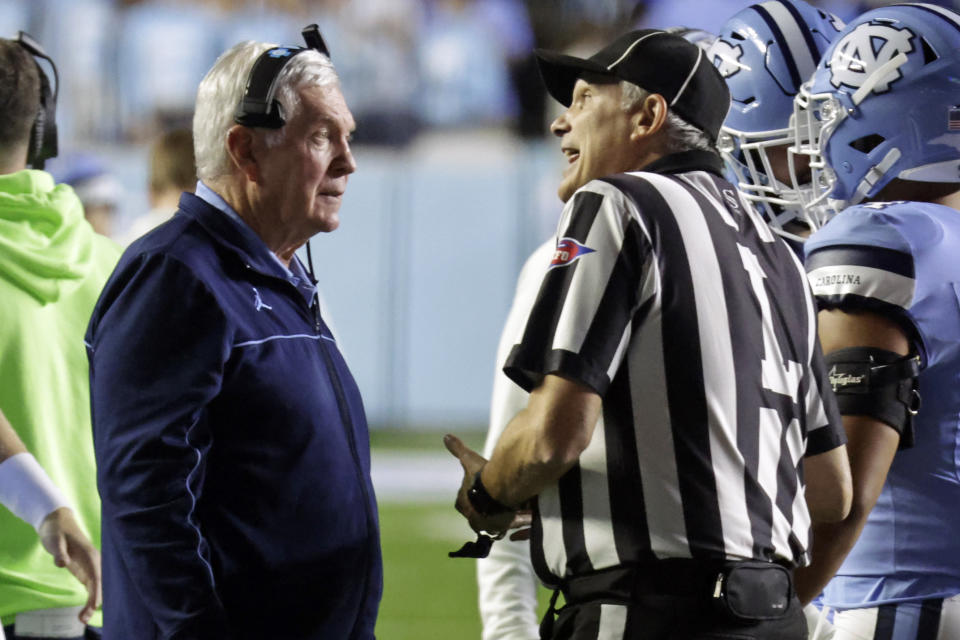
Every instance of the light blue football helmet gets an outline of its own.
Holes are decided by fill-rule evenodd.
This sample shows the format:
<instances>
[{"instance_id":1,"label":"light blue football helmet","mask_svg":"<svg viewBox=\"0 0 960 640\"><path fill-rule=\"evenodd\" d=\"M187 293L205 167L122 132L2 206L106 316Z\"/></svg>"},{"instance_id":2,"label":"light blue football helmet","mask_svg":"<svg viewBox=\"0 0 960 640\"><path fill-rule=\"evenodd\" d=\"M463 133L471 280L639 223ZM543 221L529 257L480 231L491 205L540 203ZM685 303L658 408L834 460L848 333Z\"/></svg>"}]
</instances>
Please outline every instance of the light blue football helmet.
<instances>
[{"instance_id":1,"label":"light blue football helmet","mask_svg":"<svg viewBox=\"0 0 960 640\"><path fill-rule=\"evenodd\" d=\"M827 217L852 205L872 198L894 178L924 182L960 183L960 14L935 5L912 3L892 5L868 11L847 25L824 56L811 80L802 87L795 102L795 152L809 156L813 190L805 206L812 216Z\"/></svg>"},{"instance_id":2,"label":"light blue football helmet","mask_svg":"<svg viewBox=\"0 0 960 640\"><path fill-rule=\"evenodd\" d=\"M799 190L806 188L804 182L792 183L784 166L779 181L775 175L775 164L782 158L791 163L794 157L786 151L794 136L790 122L793 112L793 101L802 84L814 71L820 58L844 26L839 19L800 0L770 0L744 8L726 22L708 53L710 59L725 78L731 93L731 106L718 139L718 146L730 171L744 198L752 202L776 230L790 221L799 219L815 230L818 222L806 220Z\"/></svg>"},{"instance_id":3,"label":"light blue football helmet","mask_svg":"<svg viewBox=\"0 0 960 640\"><path fill-rule=\"evenodd\" d=\"M718 36L708 31L701 29L682 26L666 27L664 31L680 36L689 42L699 46L706 54Z\"/></svg>"}]
</instances>

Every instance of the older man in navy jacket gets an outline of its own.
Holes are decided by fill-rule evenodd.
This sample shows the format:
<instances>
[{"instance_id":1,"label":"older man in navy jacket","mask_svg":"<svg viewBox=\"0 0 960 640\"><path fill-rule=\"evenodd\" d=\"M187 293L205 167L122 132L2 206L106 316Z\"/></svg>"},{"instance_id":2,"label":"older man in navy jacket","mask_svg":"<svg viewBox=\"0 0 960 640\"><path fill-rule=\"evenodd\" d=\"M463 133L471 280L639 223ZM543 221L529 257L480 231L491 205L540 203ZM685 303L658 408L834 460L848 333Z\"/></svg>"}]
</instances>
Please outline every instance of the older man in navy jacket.
<instances>
[{"instance_id":1,"label":"older man in navy jacket","mask_svg":"<svg viewBox=\"0 0 960 640\"><path fill-rule=\"evenodd\" d=\"M200 85L193 126L199 179L196 195L183 194L178 215L128 248L98 302L87 333L99 488L103 503L105 639L174 640L371 638L383 585L375 498L370 480L368 432L359 391L319 310L314 282L293 253L315 233L336 229L341 198L355 165L348 143L354 124L319 34L306 32L308 48L243 43L223 54Z\"/></svg>"}]
</instances>

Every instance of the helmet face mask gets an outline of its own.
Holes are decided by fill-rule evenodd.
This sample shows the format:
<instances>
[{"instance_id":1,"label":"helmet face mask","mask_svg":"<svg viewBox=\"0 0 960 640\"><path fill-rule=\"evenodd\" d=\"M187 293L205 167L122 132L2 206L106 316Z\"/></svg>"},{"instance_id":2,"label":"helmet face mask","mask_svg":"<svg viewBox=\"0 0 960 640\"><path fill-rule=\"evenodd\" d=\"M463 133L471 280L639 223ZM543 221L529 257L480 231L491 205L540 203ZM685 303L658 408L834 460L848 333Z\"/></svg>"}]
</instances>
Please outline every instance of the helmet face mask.
<instances>
[{"instance_id":1,"label":"helmet face mask","mask_svg":"<svg viewBox=\"0 0 960 640\"><path fill-rule=\"evenodd\" d=\"M836 184L836 175L833 169L824 161L822 149L833 132L848 113L831 93L823 93L811 95L809 82L802 86L795 100L795 112L792 120L794 127L792 149L796 154L806 156L809 173L805 191L801 193L802 207L808 217L817 221L817 229L838 211L837 206L843 206L830 197ZM796 183L800 177L794 174L792 180Z\"/></svg>"},{"instance_id":2,"label":"helmet face mask","mask_svg":"<svg viewBox=\"0 0 960 640\"><path fill-rule=\"evenodd\" d=\"M730 171L734 174L738 188L744 199L751 202L774 228L780 229L794 221L802 222L807 228L814 229L818 226L815 220L809 220L802 203L810 200L809 185L794 177L802 177L805 156L797 155L793 148L794 128L757 132L746 132L724 127L718 141L718 146Z\"/></svg>"},{"instance_id":3,"label":"helmet face mask","mask_svg":"<svg viewBox=\"0 0 960 640\"><path fill-rule=\"evenodd\" d=\"M892 5L869 11L850 23L824 56L810 80L801 89L795 101L794 144L797 153L810 157L811 191L803 206L812 217L826 218L847 207L873 198L895 178L925 182L960 182L960 101L955 88L960 79L960 15L932 4Z\"/></svg>"},{"instance_id":4,"label":"helmet face mask","mask_svg":"<svg viewBox=\"0 0 960 640\"><path fill-rule=\"evenodd\" d=\"M772 0L747 7L727 21L708 55L727 81L731 94L731 107L722 129L718 147L744 198L754 205L776 231L795 221L814 231L819 225L818 220L809 216L802 205L811 198L804 178L807 156L797 155L793 146L797 134L791 120L794 111L793 100L802 83L814 70L820 57L843 26L839 19L800 0Z\"/></svg>"}]
</instances>

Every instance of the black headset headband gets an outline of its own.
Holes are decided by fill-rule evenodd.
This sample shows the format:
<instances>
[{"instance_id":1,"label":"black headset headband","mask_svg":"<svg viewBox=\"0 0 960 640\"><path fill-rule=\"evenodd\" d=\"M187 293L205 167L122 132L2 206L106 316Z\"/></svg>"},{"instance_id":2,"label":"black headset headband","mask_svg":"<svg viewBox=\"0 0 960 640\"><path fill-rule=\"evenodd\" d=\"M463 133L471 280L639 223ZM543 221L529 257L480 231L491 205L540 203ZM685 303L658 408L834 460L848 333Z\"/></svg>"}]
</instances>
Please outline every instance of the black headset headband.
<instances>
[{"instance_id":1,"label":"black headset headband","mask_svg":"<svg viewBox=\"0 0 960 640\"><path fill-rule=\"evenodd\" d=\"M329 57L329 52L316 24L311 24L303 29L302 34L307 47L274 47L261 54L255 62L250 72L244 94L235 112L234 121L241 125L276 129L281 127L286 123L280 113L279 103L275 100L276 82L283 68L297 55L305 51L315 50Z\"/></svg>"},{"instance_id":2,"label":"black headset headband","mask_svg":"<svg viewBox=\"0 0 960 640\"><path fill-rule=\"evenodd\" d=\"M59 88L59 80L56 65L39 44L34 39L24 32L20 31L15 41L26 50L35 58L45 59L50 65L53 71L55 86L52 92L48 78L39 63L35 60L40 82L40 102L37 115L34 121L31 132L27 160L28 165L35 169L43 169L45 160L56 156L58 152L56 117L56 104Z\"/></svg>"}]
</instances>

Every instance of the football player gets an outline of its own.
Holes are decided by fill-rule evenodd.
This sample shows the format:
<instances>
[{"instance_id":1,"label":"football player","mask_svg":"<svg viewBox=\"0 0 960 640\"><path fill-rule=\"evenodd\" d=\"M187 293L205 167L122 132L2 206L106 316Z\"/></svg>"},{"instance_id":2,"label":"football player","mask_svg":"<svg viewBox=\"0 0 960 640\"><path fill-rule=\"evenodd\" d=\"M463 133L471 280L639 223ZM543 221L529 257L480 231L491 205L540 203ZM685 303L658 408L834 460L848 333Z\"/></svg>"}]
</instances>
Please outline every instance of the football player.
<instances>
[{"instance_id":1,"label":"football player","mask_svg":"<svg viewBox=\"0 0 960 640\"><path fill-rule=\"evenodd\" d=\"M809 217L803 209L799 191L806 188L806 175L798 170L799 185L791 179L790 165L807 160L788 151L795 137L790 122L793 111L793 101L802 83L811 76L823 53L844 26L840 19L801 0L772 0L750 6L737 13L725 23L708 53L711 60L725 78L731 93L731 107L724 123L718 145L727 166L744 199L754 204L770 225L800 253L802 240L821 224L821 220Z\"/></svg>"},{"instance_id":2,"label":"football player","mask_svg":"<svg viewBox=\"0 0 960 640\"><path fill-rule=\"evenodd\" d=\"M854 505L842 523L815 527L812 564L797 574L798 596L807 602L825 586L824 603L837 610L835 640L876 639L960 638L960 371L960 96L960 15L932 4L899 4L871 10L844 28L796 99L795 133L798 153L808 156L811 178L806 210L812 220L840 212L806 242L806 267L820 306L820 337L847 431L854 484Z\"/></svg>"}]
</instances>

